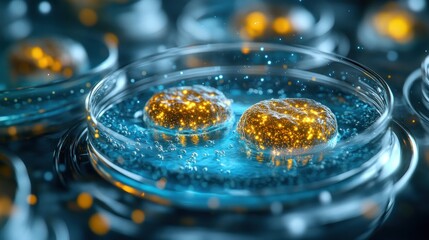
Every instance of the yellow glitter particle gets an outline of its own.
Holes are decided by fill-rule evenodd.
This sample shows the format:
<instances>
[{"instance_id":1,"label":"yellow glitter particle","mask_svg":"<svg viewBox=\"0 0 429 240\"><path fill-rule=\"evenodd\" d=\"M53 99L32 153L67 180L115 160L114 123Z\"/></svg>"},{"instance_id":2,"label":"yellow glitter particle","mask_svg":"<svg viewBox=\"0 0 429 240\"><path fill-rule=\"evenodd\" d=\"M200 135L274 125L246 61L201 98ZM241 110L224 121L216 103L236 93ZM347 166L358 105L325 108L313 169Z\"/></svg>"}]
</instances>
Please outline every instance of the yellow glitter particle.
<instances>
[{"instance_id":1,"label":"yellow glitter particle","mask_svg":"<svg viewBox=\"0 0 429 240\"><path fill-rule=\"evenodd\" d=\"M27 196L27 202L31 205L35 205L37 202L37 196L33 194L31 194Z\"/></svg>"},{"instance_id":2,"label":"yellow glitter particle","mask_svg":"<svg viewBox=\"0 0 429 240\"><path fill-rule=\"evenodd\" d=\"M289 34L295 32L295 31L294 27L290 19L286 17L277 17L273 22L272 27L274 31L278 34Z\"/></svg>"},{"instance_id":3,"label":"yellow glitter particle","mask_svg":"<svg viewBox=\"0 0 429 240\"><path fill-rule=\"evenodd\" d=\"M311 99L298 98L294 99L275 99L262 101L250 107L241 117L238 124L238 132L243 140L249 143L258 150L270 150L275 152L300 153L308 151L318 146L322 146L332 144L337 134L337 124L335 116L329 108Z\"/></svg>"},{"instance_id":4,"label":"yellow glitter particle","mask_svg":"<svg viewBox=\"0 0 429 240\"><path fill-rule=\"evenodd\" d=\"M132 221L138 224L142 223L145 219L145 213L141 210L137 209L133 211L131 215L131 219L134 220Z\"/></svg>"},{"instance_id":5,"label":"yellow glitter particle","mask_svg":"<svg viewBox=\"0 0 429 240\"><path fill-rule=\"evenodd\" d=\"M79 194L76 200L78 206L82 209L88 209L92 206L93 202L93 198L92 197L89 193L83 192Z\"/></svg>"},{"instance_id":6,"label":"yellow glitter particle","mask_svg":"<svg viewBox=\"0 0 429 240\"><path fill-rule=\"evenodd\" d=\"M231 119L232 115L232 111L230 107L231 101L225 97L223 93L214 88L198 85L192 86L176 87L167 89L152 96L145 105L144 121L150 126L158 127L164 129L177 131L183 133L193 133L199 131L208 131L215 127L221 126Z\"/></svg>"}]
</instances>

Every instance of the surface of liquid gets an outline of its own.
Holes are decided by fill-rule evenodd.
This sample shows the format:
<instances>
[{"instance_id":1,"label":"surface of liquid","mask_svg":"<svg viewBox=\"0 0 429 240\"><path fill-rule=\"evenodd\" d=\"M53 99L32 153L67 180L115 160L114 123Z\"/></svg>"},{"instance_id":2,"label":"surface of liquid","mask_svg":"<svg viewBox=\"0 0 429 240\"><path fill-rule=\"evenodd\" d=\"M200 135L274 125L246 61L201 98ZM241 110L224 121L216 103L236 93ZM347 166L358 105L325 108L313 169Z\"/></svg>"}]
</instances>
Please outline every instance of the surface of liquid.
<instances>
[{"instance_id":1,"label":"surface of liquid","mask_svg":"<svg viewBox=\"0 0 429 240\"><path fill-rule=\"evenodd\" d=\"M195 191L230 190L253 190L268 187L294 186L321 181L361 166L380 150L367 145L356 149L354 145L335 152L294 155L272 156L249 150L239 137L236 131L237 123L244 111L259 101L275 98L308 98L317 101L330 108L337 118L338 128L338 142L347 141L362 132L376 121L380 114L376 107L367 99L357 94L352 87L343 86L328 78L318 79L306 72L293 73L280 76L270 76L255 74L243 75L229 74L226 70L225 74L211 76L195 74L184 74L181 80L168 82L128 95L116 103L111 105L97 117L99 122L108 128L110 132L98 132L92 144L102 156L121 168L145 179L158 180L159 188L164 188L172 184L176 187ZM143 121L144 105L153 94L167 88L175 86L189 86L197 84L211 86L223 92L228 98L233 100L232 107L234 115L229 128L219 130L213 134L187 135L170 135L148 128Z\"/></svg>"}]
</instances>

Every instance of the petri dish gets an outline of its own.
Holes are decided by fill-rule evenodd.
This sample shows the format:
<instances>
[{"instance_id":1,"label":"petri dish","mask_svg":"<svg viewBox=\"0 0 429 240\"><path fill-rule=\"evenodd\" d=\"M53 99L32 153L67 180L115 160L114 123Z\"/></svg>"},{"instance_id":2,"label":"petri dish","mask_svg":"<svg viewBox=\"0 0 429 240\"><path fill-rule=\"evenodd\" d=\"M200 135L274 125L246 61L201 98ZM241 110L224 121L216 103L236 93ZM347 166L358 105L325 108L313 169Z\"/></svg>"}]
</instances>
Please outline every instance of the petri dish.
<instances>
[{"instance_id":1,"label":"petri dish","mask_svg":"<svg viewBox=\"0 0 429 240\"><path fill-rule=\"evenodd\" d=\"M232 43L228 44L214 44L173 49L129 65L109 75L94 87L86 101L88 125L88 151L95 170L104 178L120 188L139 196L150 199L163 199L166 203L179 207L204 210L215 209L265 209L275 202L290 205L318 199L321 193L327 191L330 195L355 189L379 180L387 184L385 190L392 193L395 172L401 161L398 138L389 126L393 104L393 98L387 85L377 74L353 61L340 57L323 53L313 49L301 48L265 43ZM238 120L245 110L257 102L272 98L311 98L329 107L336 114L339 135L335 147L301 154L269 155L251 151L240 140L235 129ZM231 99L234 116L230 128L223 129L221 134L206 135L202 134L167 134L148 127L143 120L144 105L152 95L168 87L202 85L214 87ZM387 171L383 178L376 177L380 171ZM250 50L242 53L243 46Z\"/></svg>"},{"instance_id":2,"label":"petri dish","mask_svg":"<svg viewBox=\"0 0 429 240\"><path fill-rule=\"evenodd\" d=\"M334 31L335 16L329 7L320 3L316 4L294 3L291 1L243 1L239 0L224 2L209 0L203 1L191 1L185 8L178 20L178 45L200 44L204 43L223 42L246 41L259 41L310 46L326 52L332 52L347 56L349 49L349 42L347 38L341 34Z\"/></svg>"},{"instance_id":3,"label":"petri dish","mask_svg":"<svg viewBox=\"0 0 429 240\"><path fill-rule=\"evenodd\" d=\"M267 210L233 209L233 211L212 210L208 212L199 210L178 208L167 204L159 199L153 198L154 203L150 201L142 201L139 196L124 194L123 190L131 190L126 188L120 189L103 180L95 171L91 164L91 160L88 153L88 140L86 124L82 123L76 125L67 132L60 141L54 156L56 173L63 186L77 195L83 192L90 195L94 199L92 207L87 211L99 213L111 224L107 237L137 237L143 235L156 239L187 239L190 235L202 237L221 237L225 239L259 239L264 236L273 239L296 238L334 237L346 230L350 237L366 237L388 217L394 204L394 196L408 180L412 173L416 163L415 143L408 133L397 123L391 122L391 128L401 143L400 154L404 160L398 168L395 175L394 192L392 196L384 191L368 191L368 187L355 195L344 198L333 196L328 192L324 192L319 196L319 200L303 208L297 205L287 207L275 201ZM81 217L86 222L85 216L89 214L85 213ZM340 210L343 214L331 214Z\"/></svg>"},{"instance_id":4,"label":"petri dish","mask_svg":"<svg viewBox=\"0 0 429 240\"><path fill-rule=\"evenodd\" d=\"M107 39L102 35L93 34L83 31L67 31L56 28L50 25L44 25L43 28L39 27L34 22L35 30L28 37L29 40L34 39L59 37L69 39L82 45L88 56L88 65L87 69L78 74L64 77L53 77L53 79L47 82L43 80L40 84L36 83L31 86L12 86L7 83L11 81L10 69L8 61L9 52L13 43L5 43L5 48L0 53L1 58L0 63L1 68L0 75L3 80L0 84L0 140L5 141L26 138L64 129L67 125L72 123L77 120L82 118L83 101L90 88L107 73L116 67L117 57L117 52L116 45Z\"/></svg>"}]
</instances>

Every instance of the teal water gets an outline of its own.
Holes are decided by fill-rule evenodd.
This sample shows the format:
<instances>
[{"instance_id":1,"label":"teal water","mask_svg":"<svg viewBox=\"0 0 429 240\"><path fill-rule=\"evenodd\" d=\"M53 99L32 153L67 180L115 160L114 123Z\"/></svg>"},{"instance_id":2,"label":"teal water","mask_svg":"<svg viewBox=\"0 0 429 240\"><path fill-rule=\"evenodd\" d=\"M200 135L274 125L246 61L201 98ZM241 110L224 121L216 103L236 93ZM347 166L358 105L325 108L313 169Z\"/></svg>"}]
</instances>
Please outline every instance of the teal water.
<instances>
[{"instance_id":1,"label":"teal water","mask_svg":"<svg viewBox=\"0 0 429 240\"><path fill-rule=\"evenodd\" d=\"M104 157L116 165L146 179L157 180L162 179L170 186L177 190L211 191L215 189L239 190L283 186L295 186L324 180L360 166L377 153L380 149L371 145L359 146L350 146L334 151L302 155L273 157L250 151L239 138L235 128L242 113L252 105L262 100L274 98L311 98L329 107L336 116L338 125L338 142L346 141L362 132L380 117L380 113L373 104L362 96L357 95L354 89L340 84L331 84L329 79L315 79L302 73L304 75L278 76L224 74L206 77L195 76L150 88L133 95L133 94L110 106L98 116L98 121L113 132L101 132L93 144ZM143 109L146 102L154 93L171 86L188 86L197 84L215 87L224 93L228 98L233 100L232 107L234 114L229 127L207 135L184 136L163 134L147 127L143 121Z\"/></svg>"}]
</instances>

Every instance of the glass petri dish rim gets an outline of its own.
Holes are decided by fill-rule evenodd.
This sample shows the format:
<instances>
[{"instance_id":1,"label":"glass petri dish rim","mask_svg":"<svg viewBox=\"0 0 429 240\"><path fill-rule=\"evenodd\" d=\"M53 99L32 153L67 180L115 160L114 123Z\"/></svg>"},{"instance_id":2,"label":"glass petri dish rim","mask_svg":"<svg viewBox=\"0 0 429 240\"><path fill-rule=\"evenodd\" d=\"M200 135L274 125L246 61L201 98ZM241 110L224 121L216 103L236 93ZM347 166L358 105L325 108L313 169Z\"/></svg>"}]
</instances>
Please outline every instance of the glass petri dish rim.
<instances>
[{"instance_id":1,"label":"glass petri dish rim","mask_svg":"<svg viewBox=\"0 0 429 240\"><path fill-rule=\"evenodd\" d=\"M400 140L402 147L412 149L414 153L411 157L409 155L405 157L406 161L402 162L404 166L399 169L394 184L392 198L389 193L388 206L378 209L381 209L383 213L381 217L380 224L389 217L390 211L394 204L396 193L401 190L402 184L406 183L412 175L417 165L418 161L417 146L412 136L408 134L406 130L396 122L392 120L391 127ZM58 164L57 160L61 161L72 156L77 152L81 153L81 151L76 148L77 143L87 138L86 133L88 131L84 123L79 123L68 130L68 133L64 134L59 143L56 150L58 154L55 157L56 164ZM220 208L215 209L211 209L207 211L212 213L217 212L225 213L224 209ZM350 215L347 215L347 217L335 220L337 224L347 220ZM325 205L320 205L320 207L333 205L337 198L332 198L333 203ZM244 211L244 214L253 214L252 210L251 209ZM147 202L145 198L141 201L133 202L138 204ZM304 212L310 217L313 216L311 211ZM177 209L175 205L172 206L168 205L169 209ZM266 209L270 214L274 214L271 209ZM260 212L256 212L264 217L265 212ZM107 182L111 188L116 187ZM197 214L201 214L201 210L195 213ZM369 199L367 198L362 198L361 200ZM123 193L123 190L117 188ZM323 224L323 218L320 222ZM67 186L73 186L68 184L67 184ZM356 216L353 214L352 218ZM300 214L302 212L298 210ZM379 227L379 224L375 225ZM403 143L402 139L405 140ZM330 226L328 225L322 225L325 226Z\"/></svg>"},{"instance_id":2,"label":"glass petri dish rim","mask_svg":"<svg viewBox=\"0 0 429 240\"><path fill-rule=\"evenodd\" d=\"M421 64L420 68L421 70L422 88L422 93L423 97L426 102L429 100L429 96L427 92L427 90L429 86L429 56L426 56Z\"/></svg>"},{"instance_id":3,"label":"glass petri dish rim","mask_svg":"<svg viewBox=\"0 0 429 240\"><path fill-rule=\"evenodd\" d=\"M209 13L215 9L217 10L223 7L222 5L218 5L217 8L212 8L214 7L204 9L200 7L201 3L205 3L199 0L195 0L188 3L182 13L179 17L177 21L177 27L179 34L186 34L186 36L194 36L193 32L188 30L188 26L195 24L201 17ZM312 39L317 36L321 36L327 33L331 30L334 25L335 19L333 11L327 7L323 7L319 8L309 9L312 4L303 6L304 9L309 11L315 17L314 11L317 11L318 18L314 26L315 30L308 32L308 31L303 33L306 38L309 37ZM282 4L280 0L280 2L276 4ZM262 1L258 3L263 3ZM192 14L185 14L190 13Z\"/></svg>"},{"instance_id":4,"label":"glass petri dish rim","mask_svg":"<svg viewBox=\"0 0 429 240\"><path fill-rule=\"evenodd\" d=\"M78 82L82 80L82 79L86 79L92 75L99 73L103 71L116 64L118 56L118 50L116 44L103 38L101 33L94 34L90 36L84 35L81 31L80 34L88 39L102 43L105 45L107 52L107 57L102 62L90 69L81 74L75 75L68 78L63 78L54 80L48 83L27 87L23 87L12 89L8 89L0 90L0 94L25 94L25 92L30 92L36 90L48 88L53 86L60 85L67 82Z\"/></svg>"},{"instance_id":5,"label":"glass petri dish rim","mask_svg":"<svg viewBox=\"0 0 429 240\"><path fill-rule=\"evenodd\" d=\"M97 99L97 94L98 90L103 88L104 83L110 83L111 80L116 81L116 76L124 74L130 69L137 67L144 67L159 61L174 57L174 58L186 56L190 54L203 53L212 53L215 51L239 51L244 44L252 51L258 51L262 45L265 49L264 52L275 51L293 51L319 58L322 57L326 60L337 62L344 64L358 70L378 83L377 87L384 88L383 103L380 110L380 117L370 126L358 135L347 140L340 142L330 151L342 150L338 148L362 144L371 141L374 137L389 133L393 134L390 129L391 117L393 106L393 96L386 82L377 74L370 69L352 60L337 55L324 53L310 48L276 44L246 43L228 43L226 44L212 44L196 46L174 48L166 51L160 54L156 54L139 60L105 76L91 91L86 99L86 108L88 116L88 120L87 125L91 132L96 130L104 134L109 135L121 141L131 144L138 144L133 140L128 138L108 128L97 121L99 114L103 112L110 105L105 103L101 105L96 102L93 103L93 99ZM367 160L365 163L358 167L321 181L310 184L306 184L297 189L288 187L271 191L275 189L265 189L269 191L268 196L274 196L285 192L289 194L296 193L298 197L308 191L315 193L314 191L319 191L332 184L340 183L346 181L351 180L350 184L344 185L347 189L355 187L361 184L365 184L369 176L377 169L382 169L383 165L376 154ZM94 168L103 167L107 169L98 169L99 174L109 180L109 176L117 175L123 178L130 178L126 181L135 181L146 186L146 195L150 192L155 195L151 188L156 185L156 179L149 179L117 166L102 154L94 146L91 142L91 137L89 137L88 145L88 149L91 156L91 162ZM236 195L233 193L226 193L225 197ZM153 82L146 82L142 81L142 86ZM201 193L200 197L205 198L204 193ZM251 192L249 196L255 196ZM124 92L123 88L120 92Z\"/></svg>"},{"instance_id":6,"label":"glass petri dish rim","mask_svg":"<svg viewBox=\"0 0 429 240\"><path fill-rule=\"evenodd\" d=\"M123 169L108 161L98 160L93 155L91 142L88 140L88 151L91 164L95 171L105 180L127 192L133 195L150 199L154 196L164 198L172 205L195 209L207 209L207 206L201 204L200 200L209 200L213 197L218 198L223 204L216 208L226 210L232 208L237 204L226 203L223 195L219 195L215 193L206 193L192 192L191 197L182 195L183 199L171 201L169 196L179 194L186 194L186 192L178 192L172 189L164 189L157 193L149 190L135 187L138 186L146 185L148 179L140 180L135 174ZM392 181L392 190L393 197L402 190L413 174L416 169L418 162L418 147L415 139L411 136L407 130L395 121L391 121L390 126L392 130L392 134L397 138L397 143L400 150L400 157L393 170L387 170L388 175L379 176L375 179L372 178L352 184L351 186L341 187L333 192L348 192L353 195L359 193L355 190L364 184L368 184L372 185L375 181ZM315 186L323 188L321 189L305 189L304 192L300 191L296 192L278 191L260 195L238 195L230 194L225 197L238 197L244 201L249 198L253 201L249 203L240 202L239 207L246 209L263 209L270 206L274 202L281 202L282 204L293 203L302 200L311 198L312 194L308 193L319 193L326 186ZM79 139L83 135L88 134L87 127L80 131ZM192 204L188 202L190 199L198 201ZM372 173L380 171L372 169ZM255 204L255 197L258 199L256 205ZM128 181L121 180L125 177ZM381 163L383 169L385 163ZM365 175L366 171L360 173ZM68 151L73 150L69 147ZM117 174L118 178L114 177Z\"/></svg>"},{"instance_id":7,"label":"glass petri dish rim","mask_svg":"<svg viewBox=\"0 0 429 240\"><path fill-rule=\"evenodd\" d=\"M150 65L154 62L172 57L183 56L199 53L205 53L217 51L239 50L244 45L252 51L258 51L262 45L266 50L293 51L316 57L322 57L327 60L341 63L362 72L362 74L370 77L378 83L382 87L385 92L386 105L384 111L380 113L380 117L367 128L357 135L343 141L338 142L332 150L339 149L347 145L355 144L369 141L372 137L384 132L387 128L391 119L394 103L394 98L389 86L380 75L369 68L355 61L339 55L323 52L310 47L270 43L244 42L239 42L235 43L220 43L201 45L188 46L172 48L160 53L151 55L131 63L117 70L112 72L107 75L93 87L85 100L85 107L91 123L87 126L94 126L100 131L115 135L119 135L97 121L98 116L94 115L93 106L98 104L92 102L98 90L109 80L116 75L126 73L128 69L138 66ZM124 137L128 142L135 142L134 140Z\"/></svg>"}]
</instances>

